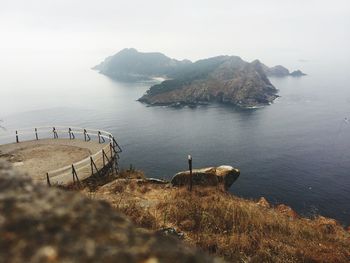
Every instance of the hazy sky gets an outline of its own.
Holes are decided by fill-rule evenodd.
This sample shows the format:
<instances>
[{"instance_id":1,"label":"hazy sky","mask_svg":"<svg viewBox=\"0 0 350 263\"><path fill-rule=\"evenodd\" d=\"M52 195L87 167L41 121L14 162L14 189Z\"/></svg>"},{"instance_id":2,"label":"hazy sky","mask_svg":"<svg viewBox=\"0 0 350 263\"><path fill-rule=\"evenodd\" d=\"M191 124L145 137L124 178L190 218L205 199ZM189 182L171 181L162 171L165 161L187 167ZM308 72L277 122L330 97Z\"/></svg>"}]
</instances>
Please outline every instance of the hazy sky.
<instances>
[{"instance_id":1,"label":"hazy sky","mask_svg":"<svg viewBox=\"0 0 350 263\"><path fill-rule=\"evenodd\" d=\"M217 0L213 1L199 0L190 1L178 0L174 1L156 0L139 1L131 0L126 1L110 0L0 0L0 54L47 52L89 52L104 56L112 54L125 47L134 47L142 51L160 51L172 57L194 59L222 54L237 54L249 60L257 58L273 63L285 59L311 59L321 55L326 56L349 57L350 37L350 0Z\"/></svg>"}]
</instances>

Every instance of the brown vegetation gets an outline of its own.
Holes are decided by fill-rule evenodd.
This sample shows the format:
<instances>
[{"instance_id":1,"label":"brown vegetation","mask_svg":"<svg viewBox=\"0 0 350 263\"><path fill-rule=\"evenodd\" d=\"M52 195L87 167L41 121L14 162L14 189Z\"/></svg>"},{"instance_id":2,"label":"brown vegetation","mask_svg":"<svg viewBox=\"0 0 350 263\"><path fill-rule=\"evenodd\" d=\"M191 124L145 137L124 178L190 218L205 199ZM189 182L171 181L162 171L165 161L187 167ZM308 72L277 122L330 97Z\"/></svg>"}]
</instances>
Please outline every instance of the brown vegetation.
<instances>
[{"instance_id":1,"label":"brown vegetation","mask_svg":"<svg viewBox=\"0 0 350 263\"><path fill-rule=\"evenodd\" d=\"M107 202L92 200L72 191L65 191L33 182L31 178L13 169L7 164L0 161L0 263L16 263L20 262L31 263L47 262L56 263L80 262L85 263L99 262L108 263L180 263L184 262L203 263L217 263L222 262L172 238L168 238L163 235L142 229L133 224L123 215L111 207ZM145 211L139 210L139 219L138 223L148 228L152 228L152 220L148 222ZM132 202L125 209L135 214Z\"/></svg>"},{"instance_id":2,"label":"brown vegetation","mask_svg":"<svg viewBox=\"0 0 350 263\"><path fill-rule=\"evenodd\" d=\"M155 230L165 227L172 227L185 234L185 241L213 254L217 255L231 262L350 262L350 234L334 220L321 217L312 219L300 218L290 207L283 205L271 208L266 199L263 204L242 199L215 188L202 188L196 187L192 193L185 188L172 188L168 186L151 184L134 180L116 180L111 183L100 188L93 194L94 198L108 200L114 207L130 217L139 226Z\"/></svg>"}]
</instances>

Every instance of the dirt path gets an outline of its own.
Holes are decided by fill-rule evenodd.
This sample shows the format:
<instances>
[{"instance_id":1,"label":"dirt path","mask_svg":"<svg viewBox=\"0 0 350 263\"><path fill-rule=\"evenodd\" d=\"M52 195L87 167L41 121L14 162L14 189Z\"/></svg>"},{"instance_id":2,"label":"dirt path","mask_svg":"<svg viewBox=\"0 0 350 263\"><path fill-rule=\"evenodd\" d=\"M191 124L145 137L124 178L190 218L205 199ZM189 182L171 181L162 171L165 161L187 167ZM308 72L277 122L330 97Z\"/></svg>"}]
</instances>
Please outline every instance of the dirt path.
<instances>
[{"instance_id":1,"label":"dirt path","mask_svg":"<svg viewBox=\"0 0 350 263\"><path fill-rule=\"evenodd\" d=\"M42 179L46 177L46 172L66 166L81 160L101 150L104 145L94 141L87 142L80 140L58 139L45 139L37 141L29 141L25 142L0 145L0 159L4 159L12 163L15 168L26 173L34 179Z\"/></svg>"}]
</instances>

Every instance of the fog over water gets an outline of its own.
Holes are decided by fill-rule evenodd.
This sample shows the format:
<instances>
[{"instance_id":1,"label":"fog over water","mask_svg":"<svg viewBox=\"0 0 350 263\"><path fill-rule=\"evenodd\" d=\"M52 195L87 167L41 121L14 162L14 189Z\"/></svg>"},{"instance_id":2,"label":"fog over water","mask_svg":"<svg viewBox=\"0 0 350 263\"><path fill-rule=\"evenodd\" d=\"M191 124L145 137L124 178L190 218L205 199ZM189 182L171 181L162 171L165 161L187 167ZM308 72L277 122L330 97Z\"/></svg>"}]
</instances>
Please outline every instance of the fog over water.
<instances>
[{"instance_id":1,"label":"fog over water","mask_svg":"<svg viewBox=\"0 0 350 263\"><path fill-rule=\"evenodd\" d=\"M195 167L226 164L241 168L242 175L230 190L235 194L249 198L264 196L271 202L287 204L306 215L317 213L336 218L345 224L350 224L350 124L343 120L350 117L350 53L347 48L350 44L350 13L348 3L344 1L268 1L201 1L164 3L164 1L98 1L0 1L0 8L0 118L7 129L45 125L71 125L105 129L114 133L124 150L120 161L125 168L131 163L151 176L168 179L176 172L186 168L186 155L192 153ZM215 105L178 109L163 107L148 107L136 101L152 83L120 83L93 71L91 67L125 47L134 47L142 51L159 51L178 59L196 59L223 54L240 56L247 61L258 59L271 66L281 64L292 70L300 69L309 75L302 78L270 79L279 90L280 98L270 106L255 110L242 110L231 107Z\"/></svg>"}]
</instances>

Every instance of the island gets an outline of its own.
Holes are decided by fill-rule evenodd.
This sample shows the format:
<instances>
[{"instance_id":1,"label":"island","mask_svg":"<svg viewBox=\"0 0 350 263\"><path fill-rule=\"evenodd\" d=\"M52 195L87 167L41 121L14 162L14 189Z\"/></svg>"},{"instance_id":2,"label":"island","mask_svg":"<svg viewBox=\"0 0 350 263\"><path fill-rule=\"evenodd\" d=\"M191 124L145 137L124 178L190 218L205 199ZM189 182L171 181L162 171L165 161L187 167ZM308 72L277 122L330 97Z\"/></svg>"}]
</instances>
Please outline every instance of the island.
<instances>
[{"instance_id":1,"label":"island","mask_svg":"<svg viewBox=\"0 0 350 263\"><path fill-rule=\"evenodd\" d=\"M299 77L307 75L300 70L296 70L292 72L291 73L288 69L281 65L279 65L272 67L271 68L263 64L262 64L264 72L265 72L267 76L272 77L285 77L289 76L294 77Z\"/></svg>"},{"instance_id":2,"label":"island","mask_svg":"<svg viewBox=\"0 0 350 263\"><path fill-rule=\"evenodd\" d=\"M188 60L178 60L170 58L159 52L147 53L140 52L133 48L128 49L124 49L113 56L107 58L101 63L93 68L102 74L121 81L143 81L161 77L165 80L158 84L153 85L147 91L138 101L154 106L165 105L179 107L186 105L193 106L215 102L233 105L245 108L254 108L271 104L278 96L278 90L273 86L268 77L301 76L305 74L298 70L291 73L284 67L279 65L271 68L257 60L250 62L245 61L237 56L218 56L199 60L195 62Z\"/></svg>"}]
</instances>

